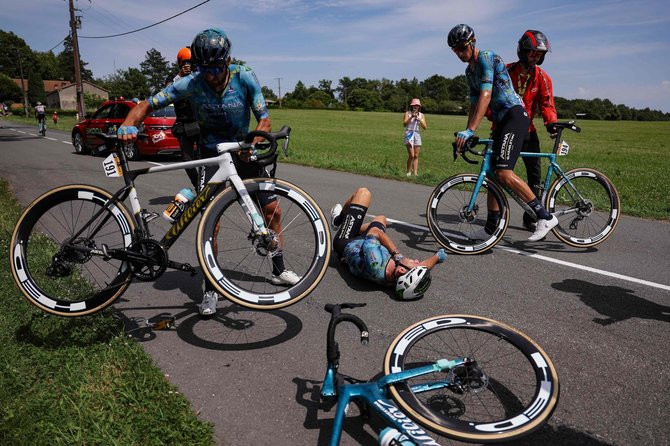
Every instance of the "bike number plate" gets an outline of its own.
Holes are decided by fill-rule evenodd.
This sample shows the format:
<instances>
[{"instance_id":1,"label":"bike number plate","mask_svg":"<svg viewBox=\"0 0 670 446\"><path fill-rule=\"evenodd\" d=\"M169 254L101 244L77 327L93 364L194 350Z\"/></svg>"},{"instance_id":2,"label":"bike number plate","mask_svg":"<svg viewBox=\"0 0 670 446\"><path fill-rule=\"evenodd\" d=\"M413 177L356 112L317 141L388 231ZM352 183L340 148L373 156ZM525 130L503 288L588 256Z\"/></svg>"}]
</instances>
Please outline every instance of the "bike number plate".
<instances>
[{"instance_id":1,"label":"bike number plate","mask_svg":"<svg viewBox=\"0 0 670 446\"><path fill-rule=\"evenodd\" d=\"M107 177L122 177L122 171L119 158L116 153L111 153L103 162L103 169Z\"/></svg>"},{"instance_id":2,"label":"bike number plate","mask_svg":"<svg viewBox=\"0 0 670 446\"><path fill-rule=\"evenodd\" d=\"M568 143L564 140L562 140L559 148L558 153L559 156L563 156L568 155L569 149L570 147Z\"/></svg>"}]
</instances>

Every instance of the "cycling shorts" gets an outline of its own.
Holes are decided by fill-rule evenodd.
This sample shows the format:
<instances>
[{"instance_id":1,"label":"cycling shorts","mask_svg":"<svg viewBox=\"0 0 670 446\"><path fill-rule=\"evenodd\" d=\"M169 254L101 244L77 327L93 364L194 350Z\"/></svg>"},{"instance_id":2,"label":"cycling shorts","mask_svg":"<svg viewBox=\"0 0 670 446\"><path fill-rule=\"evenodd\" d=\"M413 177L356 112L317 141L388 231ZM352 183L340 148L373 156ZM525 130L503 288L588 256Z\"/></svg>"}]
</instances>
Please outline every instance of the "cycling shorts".
<instances>
[{"instance_id":1,"label":"cycling shorts","mask_svg":"<svg viewBox=\"0 0 670 446\"><path fill-rule=\"evenodd\" d=\"M493 144L493 155L495 170L500 169L513 170L523 146L529 127L529 120L528 115L522 105L515 105L506 112L501 121L497 122L492 134Z\"/></svg>"}]
</instances>

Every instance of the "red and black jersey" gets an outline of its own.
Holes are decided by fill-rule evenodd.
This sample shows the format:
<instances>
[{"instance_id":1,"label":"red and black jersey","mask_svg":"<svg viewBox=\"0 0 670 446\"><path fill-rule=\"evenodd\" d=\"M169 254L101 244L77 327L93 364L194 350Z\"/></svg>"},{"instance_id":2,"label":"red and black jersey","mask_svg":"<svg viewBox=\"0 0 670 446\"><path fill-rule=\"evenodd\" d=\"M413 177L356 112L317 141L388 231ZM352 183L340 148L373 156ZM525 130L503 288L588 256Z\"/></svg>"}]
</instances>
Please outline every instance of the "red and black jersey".
<instances>
[{"instance_id":1,"label":"red and black jersey","mask_svg":"<svg viewBox=\"0 0 670 446\"><path fill-rule=\"evenodd\" d=\"M507 65L507 69L517 93L523 100L525 108L529 115L531 122L530 131L535 130L533 123L533 116L538 108L545 124L558 121L554 100L552 82L548 74L538 66L535 66L529 71L528 76L521 76L522 67L519 61Z\"/></svg>"}]
</instances>

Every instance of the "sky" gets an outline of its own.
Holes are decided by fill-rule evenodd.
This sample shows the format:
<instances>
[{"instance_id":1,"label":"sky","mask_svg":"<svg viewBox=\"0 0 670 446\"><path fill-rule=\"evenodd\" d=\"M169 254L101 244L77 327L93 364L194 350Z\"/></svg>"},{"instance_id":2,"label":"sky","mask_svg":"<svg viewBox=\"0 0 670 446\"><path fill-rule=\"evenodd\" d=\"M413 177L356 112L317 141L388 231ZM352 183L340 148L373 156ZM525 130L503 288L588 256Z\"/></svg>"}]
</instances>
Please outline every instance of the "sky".
<instances>
[{"instance_id":1,"label":"sky","mask_svg":"<svg viewBox=\"0 0 670 446\"><path fill-rule=\"evenodd\" d=\"M205 0L73 0L83 27L78 31L81 57L96 78L103 78L121 69L138 68L150 49L155 48L168 60L175 60L178 49L188 45L199 31L212 27L223 28L232 40L232 55L254 69L261 84L283 95L301 81L307 86L318 86L320 80L330 80L334 89L342 77L398 80L415 78L421 81L436 74L451 78L464 73L465 66L446 45L446 35L455 24L467 23L475 30L478 48L494 50L507 62L515 62L517 41L526 29L538 29L548 36L552 49L541 66L553 79L554 95L570 99L605 99L639 109L647 108L670 112L670 2L666 0L570 0L552 3L533 0L413 0L211 0L173 19L139 32L113 38L93 38L128 32L154 24L200 4ZM69 32L68 0L0 0L0 29L17 34L35 51L63 51L61 41Z\"/></svg>"}]
</instances>

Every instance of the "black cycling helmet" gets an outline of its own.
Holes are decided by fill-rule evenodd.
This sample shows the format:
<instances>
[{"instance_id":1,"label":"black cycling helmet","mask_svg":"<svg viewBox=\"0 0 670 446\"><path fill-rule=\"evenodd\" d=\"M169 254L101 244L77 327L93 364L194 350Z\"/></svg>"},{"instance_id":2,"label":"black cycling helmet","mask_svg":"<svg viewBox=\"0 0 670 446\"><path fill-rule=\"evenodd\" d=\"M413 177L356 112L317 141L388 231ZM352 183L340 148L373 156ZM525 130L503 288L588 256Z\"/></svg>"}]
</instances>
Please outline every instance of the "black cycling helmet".
<instances>
[{"instance_id":1,"label":"black cycling helmet","mask_svg":"<svg viewBox=\"0 0 670 446\"><path fill-rule=\"evenodd\" d=\"M528 51L537 51L543 53L536 65L541 65L547 52L551 51L548 39L542 32L535 30L527 30L518 41L517 54L520 60L525 64L527 64L527 57Z\"/></svg>"},{"instance_id":2,"label":"black cycling helmet","mask_svg":"<svg viewBox=\"0 0 670 446\"><path fill-rule=\"evenodd\" d=\"M459 24L452 28L448 35L447 43L450 48L452 48L469 43L475 39L475 34L472 28L466 24Z\"/></svg>"},{"instance_id":3,"label":"black cycling helmet","mask_svg":"<svg viewBox=\"0 0 670 446\"><path fill-rule=\"evenodd\" d=\"M211 28L203 31L196 35L191 45L192 61L197 65L207 66L212 65L216 65L227 62L229 58L231 49L231 41L223 30L216 28Z\"/></svg>"}]
</instances>

